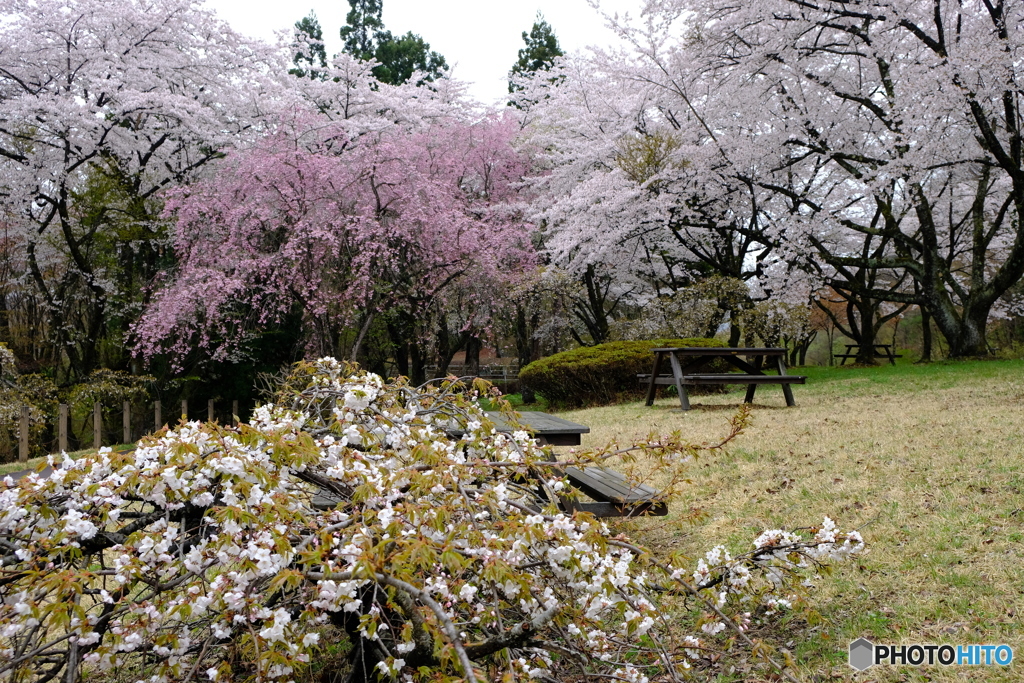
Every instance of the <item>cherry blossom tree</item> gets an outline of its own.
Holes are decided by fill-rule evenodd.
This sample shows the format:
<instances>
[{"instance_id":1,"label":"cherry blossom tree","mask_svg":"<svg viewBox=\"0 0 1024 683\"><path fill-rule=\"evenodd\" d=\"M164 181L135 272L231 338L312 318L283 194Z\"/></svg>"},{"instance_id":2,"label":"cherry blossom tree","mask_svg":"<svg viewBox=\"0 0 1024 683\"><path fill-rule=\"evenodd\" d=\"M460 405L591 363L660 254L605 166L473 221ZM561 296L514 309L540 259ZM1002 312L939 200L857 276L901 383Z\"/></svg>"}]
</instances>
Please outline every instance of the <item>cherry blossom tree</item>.
<instances>
[{"instance_id":1,"label":"cherry blossom tree","mask_svg":"<svg viewBox=\"0 0 1024 683\"><path fill-rule=\"evenodd\" d=\"M759 164L750 175L753 184L772 191L771 228L791 259L809 255L831 268L869 268L887 272L880 282L895 282L908 275L915 286L896 291L886 286L869 288L871 298L924 306L947 339L953 356L986 354L985 326L997 300L1024 274L1023 196L1018 82L1022 14L1016 4L983 0L967 2L900 0L866 5L858 2L809 3L783 0L736 5L709 0L678 2L647 1L644 23L622 29L651 67L654 81L708 120L709 134L732 118L760 134L747 140L782 161ZM704 106L698 85L711 82L733 93L727 110Z\"/></svg>"},{"instance_id":2,"label":"cherry blossom tree","mask_svg":"<svg viewBox=\"0 0 1024 683\"><path fill-rule=\"evenodd\" d=\"M147 357L166 350L180 357L199 346L221 359L244 349L247 335L294 312L300 317L309 353L336 353L340 332L355 325L360 339L376 317L386 324L400 374L424 380L429 314L461 280L491 277L529 265L531 252L526 225L502 203L525 170L525 160L509 145L516 128L513 120L491 119L470 123L453 118L406 125L377 116L368 120L358 116L334 121L319 114L297 114L258 144L231 157L206 181L178 193L168 206L176 221L175 246L180 265L135 330L139 351Z\"/></svg>"},{"instance_id":3,"label":"cherry blossom tree","mask_svg":"<svg viewBox=\"0 0 1024 683\"><path fill-rule=\"evenodd\" d=\"M159 265L161 231L157 192L185 180L255 128L266 109L279 99L274 77L287 69L282 54L241 37L192 0L4 0L0 8L5 20L0 25L0 175L4 220L17 229L26 278L46 312L59 366L64 355L72 376L83 376L98 364L97 347L106 333L109 315L124 313L133 298L124 292L137 289ZM118 272L131 274L127 283L118 281Z\"/></svg>"},{"instance_id":4,"label":"cherry blossom tree","mask_svg":"<svg viewBox=\"0 0 1024 683\"><path fill-rule=\"evenodd\" d=\"M586 513L564 514L556 502L577 496L548 448L539 448L524 430L501 434L457 384L414 388L323 359L297 368L273 404L258 408L251 423L232 428L191 422L142 440L135 451L53 460L53 474L0 481L0 677L41 683L131 667L132 675L156 683L173 681L290 680L313 659L327 657L318 643L345 631L352 643L348 681L459 681L552 680L681 681L702 670L713 674L737 653L795 681L768 643L755 641L748 629L807 609L811 582L825 565L861 552L865 544L857 532L842 533L831 519L806 531L765 530L743 548L714 547L695 562L656 555ZM671 490L682 482L689 461L718 447L694 446L674 437L573 456L577 465L645 453L656 461ZM747 418L741 412L729 434L734 436Z\"/></svg>"},{"instance_id":5,"label":"cherry blossom tree","mask_svg":"<svg viewBox=\"0 0 1024 683\"><path fill-rule=\"evenodd\" d=\"M743 145L747 135L738 125L728 134L708 132L707 121L693 114L675 93L660 86L647 61L629 55L596 53L562 60L557 78L535 82L523 95L525 133L538 149L544 174L535 179L537 219L546 225L545 248L554 262L582 279L587 293L585 326L603 333L618 301L637 308L653 298L671 295L710 274L746 280L764 277L763 263L771 263L776 242L764 229L766 218L760 203L771 192L749 181L750 160ZM704 100L717 102L722 97L712 91Z\"/></svg>"},{"instance_id":6,"label":"cherry blossom tree","mask_svg":"<svg viewBox=\"0 0 1024 683\"><path fill-rule=\"evenodd\" d=\"M648 0L637 17L608 18L631 49L564 61L561 82L535 84L526 120L540 140L548 137L550 173L537 183L552 190L541 212L552 228L548 247L560 263L619 265L614 279L622 284L641 275L657 289L697 261L720 274L749 280L753 292L789 298L787 281L803 276L811 290L823 285L853 293L868 309L883 301L923 306L949 341L954 357L986 353L984 329L1006 291L1024 274L1024 240L1020 231L1021 161L1017 145L1020 11L1002 2L930 2L902 0L865 7L861 2L811 3L782 0L738 6L713 0ZM872 324L861 335L872 338Z\"/></svg>"}]
</instances>

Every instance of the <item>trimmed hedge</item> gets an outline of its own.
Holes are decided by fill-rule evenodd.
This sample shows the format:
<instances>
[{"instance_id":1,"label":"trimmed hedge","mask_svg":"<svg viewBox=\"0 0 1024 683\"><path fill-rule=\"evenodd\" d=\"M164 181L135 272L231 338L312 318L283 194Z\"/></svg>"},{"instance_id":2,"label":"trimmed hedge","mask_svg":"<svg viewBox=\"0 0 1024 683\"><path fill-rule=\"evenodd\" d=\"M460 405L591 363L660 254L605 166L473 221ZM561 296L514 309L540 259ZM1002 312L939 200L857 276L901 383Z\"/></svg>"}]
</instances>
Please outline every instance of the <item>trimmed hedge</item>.
<instances>
[{"instance_id":1,"label":"trimmed hedge","mask_svg":"<svg viewBox=\"0 0 1024 683\"><path fill-rule=\"evenodd\" d=\"M552 403L569 407L605 405L641 398L646 390L637 380L637 374L650 373L653 360L652 349L662 347L723 347L727 345L717 340L705 338L663 339L643 341L616 341L589 347L582 347L550 356L531 363L520 370L519 377L522 387L539 393ZM726 371L725 367L717 368L721 361L715 361L712 365L713 371ZM704 387L709 394L715 388ZM661 372L668 372L664 366Z\"/></svg>"}]
</instances>

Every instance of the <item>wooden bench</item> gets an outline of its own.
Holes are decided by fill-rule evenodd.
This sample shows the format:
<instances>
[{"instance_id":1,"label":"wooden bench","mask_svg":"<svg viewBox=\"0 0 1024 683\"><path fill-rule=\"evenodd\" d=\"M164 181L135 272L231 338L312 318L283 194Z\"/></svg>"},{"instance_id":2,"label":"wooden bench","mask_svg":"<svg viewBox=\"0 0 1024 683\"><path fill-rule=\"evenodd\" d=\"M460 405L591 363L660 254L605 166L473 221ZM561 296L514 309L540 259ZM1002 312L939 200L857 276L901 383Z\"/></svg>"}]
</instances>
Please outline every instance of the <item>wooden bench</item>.
<instances>
[{"instance_id":1,"label":"wooden bench","mask_svg":"<svg viewBox=\"0 0 1024 683\"><path fill-rule=\"evenodd\" d=\"M631 485L621 473L604 467L590 466L585 468L565 467L565 475L574 486L596 502L583 502L562 497L560 501L563 508L570 513L577 510L588 512L597 517L611 517L640 515L663 516L668 514L668 507L661 492L644 484Z\"/></svg>"},{"instance_id":2,"label":"wooden bench","mask_svg":"<svg viewBox=\"0 0 1024 683\"><path fill-rule=\"evenodd\" d=\"M593 466L582 468L568 466L563 472L572 485L584 494L592 498L594 502L573 500L562 496L556 501L565 512L586 511L597 517L618 517L644 514L659 516L667 514L668 508L660 492L648 486L630 486L623 474L607 468ZM519 414L518 420L522 426L532 433L539 443L557 446L581 446L581 435L590 432L589 427L538 411L526 411ZM313 498L313 506L317 509L331 509L341 501L329 492L321 490ZM487 416L494 422L498 432L510 433L514 428L505 422L499 412L488 412ZM460 427L448 430L448 435L458 439L465 433Z\"/></svg>"}]
</instances>

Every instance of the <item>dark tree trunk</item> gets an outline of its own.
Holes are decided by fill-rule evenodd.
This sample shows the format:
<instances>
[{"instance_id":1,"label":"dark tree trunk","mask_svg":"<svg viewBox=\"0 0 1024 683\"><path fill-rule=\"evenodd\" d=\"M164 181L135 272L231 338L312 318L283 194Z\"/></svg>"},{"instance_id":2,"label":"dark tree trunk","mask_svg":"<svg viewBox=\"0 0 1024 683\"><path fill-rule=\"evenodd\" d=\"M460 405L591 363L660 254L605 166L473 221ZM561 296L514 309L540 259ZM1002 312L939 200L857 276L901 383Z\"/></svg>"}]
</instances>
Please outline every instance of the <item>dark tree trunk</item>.
<instances>
[{"instance_id":1,"label":"dark tree trunk","mask_svg":"<svg viewBox=\"0 0 1024 683\"><path fill-rule=\"evenodd\" d=\"M993 299L986 297L975 297L959 311L944 292L936 293L925 289L924 298L933 320L948 344L948 357L953 358L966 358L987 356L989 352L986 337L986 326Z\"/></svg>"},{"instance_id":2,"label":"dark tree trunk","mask_svg":"<svg viewBox=\"0 0 1024 683\"><path fill-rule=\"evenodd\" d=\"M445 377L448 373L448 369L455 354L464 348L469 335L465 332L457 335L451 333L445 320L441 317L435 343L436 355L436 366L435 377Z\"/></svg>"},{"instance_id":3,"label":"dark tree trunk","mask_svg":"<svg viewBox=\"0 0 1024 683\"><path fill-rule=\"evenodd\" d=\"M741 340L741 328L732 319L730 322L730 334L728 344L730 347L737 348Z\"/></svg>"},{"instance_id":4,"label":"dark tree trunk","mask_svg":"<svg viewBox=\"0 0 1024 683\"><path fill-rule=\"evenodd\" d=\"M921 308L922 328L922 354L919 362L926 363L932 361L932 342L931 315L925 308Z\"/></svg>"},{"instance_id":5,"label":"dark tree trunk","mask_svg":"<svg viewBox=\"0 0 1024 683\"><path fill-rule=\"evenodd\" d=\"M584 273L583 279L586 289L586 300L576 299L573 303L573 311L577 319L581 321L590 337L590 344L586 343L579 335L573 332L573 336L579 345L595 345L607 341L609 337L609 319L618 302L609 305L608 299L611 281L602 279L596 272L595 266L590 265Z\"/></svg>"},{"instance_id":6,"label":"dark tree trunk","mask_svg":"<svg viewBox=\"0 0 1024 683\"><path fill-rule=\"evenodd\" d=\"M517 305L516 310L515 337L515 343L519 366L521 368L525 367L531 360L531 349L532 335L527 324L525 308Z\"/></svg>"},{"instance_id":7,"label":"dark tree trunk","mask_svg":"<svg viewBox=\"0 0 1024 683\"><path fill-rule=\"evenodd\" d=\"M396 324L389 322L387 327L394 351L394 358L399 375L409 377L409 345L408 341Z\"/></svg>"},{"instance_id":8,"label":"dark tree trunk","mask_svg":"<svg viewBox=\"0 0 1024 683\"><path fill-rule=\"evenodd\" d=\"M411 374L409 376L412 384L417 386L426 382L426 359L421 346L418 340L412 339L408 344Z\"/></svg>"},{"instance_id":9,"label":"dark tree trunk","mask_svg":"<svg viewBox=\"0 0 1024 683\"><path fill-rule=\"evenodd\" d=\"M874 346L876 332L874 311L876 306L869 300L849 300L847 314L853 341L859 345L855 362L860 364L871 365L877 364L875 359Z\"/></svg>"},{"instance_id":10,"label":"dark tree trunk","mask_svg":"<svg viewBox=\"0 0 1024 683\"><path fill-rule=\"evenodd\" d=\"M482 349L482 341L477 336L469 336L465 344L466 356L465 361L466 375L478 376L480 367L480 353Z\"/></svg>"}]
</instances>

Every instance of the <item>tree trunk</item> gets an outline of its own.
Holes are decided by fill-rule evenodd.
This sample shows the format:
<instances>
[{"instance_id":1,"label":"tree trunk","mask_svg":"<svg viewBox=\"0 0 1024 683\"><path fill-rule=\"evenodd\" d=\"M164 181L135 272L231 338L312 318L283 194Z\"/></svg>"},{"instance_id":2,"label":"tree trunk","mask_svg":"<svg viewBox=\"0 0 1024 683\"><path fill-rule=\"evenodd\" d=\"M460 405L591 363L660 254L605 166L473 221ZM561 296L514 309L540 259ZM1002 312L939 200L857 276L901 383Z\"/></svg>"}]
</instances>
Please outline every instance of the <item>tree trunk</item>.
<instances>
[{"instance_id":1,"label":"tree trunk","mask_svg":"<svg viewBox=\"0 0 1024 683\"><path fill-rule=\"evenodd\" d=\"M482 342L478 337L470 335L467 340L465 346L466 351L465 366L467 375L476 376L479 374L480 366L480 353L482 349Z\"/></svg>"},{"instance_id":2,"label":"tree trunk","mask_svg":"<svg viewBox=\"0 0 1024 683\"><path fill-rule=\"evenodd\" d=\"M735 312L731 313L730 328L730 333L728 345L733 348L737 348L741 340L741 329L735 322L734 318L735 316Z\"/></svg>"},{"instance_id":3,"label":"tree trunk","mask_svg":"<svg viewBox=\"0 0 1024 683\"><path fill-rule=\"evenodd\" d=\"M517 305L516 310L515 337L515 342L518 359L519 367L522 368L532 361L532 353L533 339L527 324L525 308Z\"/></svg>"},{"instance_id":4,"label":"tree trunk","mask_svg":"<svg viewBox=\"0 0 1024 683\"><path fill-rule=\"evenodd\" d=\"M986 357L989 353L986 337L986 326L992 302L972 300L959 311L946 296L928 298L926 293L925 301L930 309L930 313L936 325L948 344L948 357L953 358Z\"/></svg>"},{"instance_id":5,"label":"tree trunk","mask_svg":"<svg viewBox=\"0 0 1024 683\"><path fill-rule=\"evenodd\" d=\"M411 365L410 369L411 373L409 376L413 385L420 385L426 382L426 368L425 355L418 340L413 339L408 342L409 355Z\"/></svg>"},{"instance_id":6,"label":"tree trunk","mask_svg":"<svg viewBox=\"0 0 1024 683\"><path fill-rule=\"evenodd\" d=\"M388 332L394 349L394 358L399 375L409 377L409 345L408 341L395 324L389 322L387 325Z\"/></svg>"},{"instance_id":7,"label":"tree trunk","mask_svg":"<svg viewBox=\"0 0 1024 683\"><path fill-rule=\"evenodd\" d=\"M434 377L445 377L448 373L448 369L455 354L464 348L468 337L468 333L462 333L458 335L452 335L445 320L441 315L435 343L436 369Z\"/></svg>"},{"instance_id":8,"label":"tree trunk","mask_svg":"<svg viewBox=\"0 0 1024 683\"><path fill-rule=\"evenodd\" d=\"M875 307L870 302L866 301L861 305L856 306L859 316L859 339L855 339L859 346L856 363L867 365L876 365L877 361L875 357L874 346L876 334Z\"/></svg>"},{"instance_id":9,"label":"tree trunk","mask_svg":"<svg viewBox=\"0 0 1024 683\"><path fill-rule=\"evenodd\" d=\"M918 362L925 363L932 361L932 341L931 316L926 308L920 307L922 322L922 355Z\"/></svg>"}]
</instances>

